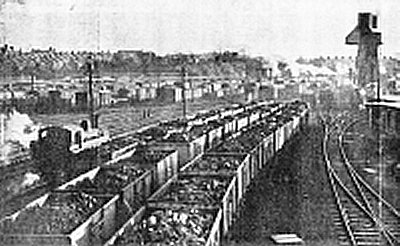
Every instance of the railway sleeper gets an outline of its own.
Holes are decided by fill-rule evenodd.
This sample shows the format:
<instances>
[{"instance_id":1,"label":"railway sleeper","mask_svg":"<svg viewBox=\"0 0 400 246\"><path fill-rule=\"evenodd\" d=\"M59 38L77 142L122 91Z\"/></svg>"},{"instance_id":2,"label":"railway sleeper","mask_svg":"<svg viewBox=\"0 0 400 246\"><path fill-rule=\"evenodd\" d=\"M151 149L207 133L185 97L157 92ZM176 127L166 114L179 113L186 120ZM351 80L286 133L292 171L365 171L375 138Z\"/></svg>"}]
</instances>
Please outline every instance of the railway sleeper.
<instances>
[{"instance_id":1,"label":"railway sleeper","mask_svg":"<svg viewBox=\"0 0 400 246\"><path fill-rule=\"evenodd\" d=\"M357 246L383 246L381 241L377 242L379 241L375 242L357 242Z\"/></svg>"},{"instance_id":2,"label":"railway sleeper","mask_svg":"<svg viewBox=\"0 0 400 246\"><path fill-rule=\"evenodd\" d=\"M379 232L379 229L376 227L356 227L358 228L354 228L353 231L354 233L361 232Z\"/></svg>"},{"instance_id":3,"label":"railway sleeper","mask_svg":"<svg viewBox=\"0 0 400 246\"><path fill-rule=\"evenodd\" d=\"M343 222L341 218L334 218L333 221L334 224L337 225L341 225Z\"/></svg>"},{"instance_id":4,"label":"railway sleeper","mask_svg":"<svg viewBox=\"0 0 400 246\"><path fill-rule=\"evenodd\" d=\"M374 231L355 231L354 234L356 238L359 237L376 237L381 235L380 231L376 230Z\"/></svg>"},{"instance_id":5,"label":"railway sleeper","mask_svg":"<svg viewBox=\"0 0 400 246\"><path fill-rule=\"evenodd\" d=\"M352 217L354 218L350 218L350 224L359 227L366 228L375 227L375 224L368 218Z\"/></svg>"},{"instance_id":6,"label":"railway sleeper","mask_svg":"<svg viewBox=\"0 0 400 246\"><path fill-rule=\"evenodd\" d=\"M336 221L338 222L334 222L335 227L341 228L342 226L343 228L343 222L341 221Z\"/></svg>"},{"instance_id":7,"label":"railway sleeper","mask_svg":"<svg viewBox=\"0 0 400 246\"><path fill-rule=\"evenodd\" d=\"M379 237L357 237L355 238L357 243L357 245L364 245L366 243L372 243L372 245L373 245L377 244L382 246L382 240L386 240L382 238L378 236Z\"/></svg>"},{"instance_id":8,"label":"railway sleeper","mask_svg":"<svg viewBox=\"0 0 400 246\"><path fill-rule=\"evenodd\" d=\"M352 217L367 218L365 213L359 210L347 210L347 213L349 213L349 217L354 218Z\"/></svg>"}]
</instances>

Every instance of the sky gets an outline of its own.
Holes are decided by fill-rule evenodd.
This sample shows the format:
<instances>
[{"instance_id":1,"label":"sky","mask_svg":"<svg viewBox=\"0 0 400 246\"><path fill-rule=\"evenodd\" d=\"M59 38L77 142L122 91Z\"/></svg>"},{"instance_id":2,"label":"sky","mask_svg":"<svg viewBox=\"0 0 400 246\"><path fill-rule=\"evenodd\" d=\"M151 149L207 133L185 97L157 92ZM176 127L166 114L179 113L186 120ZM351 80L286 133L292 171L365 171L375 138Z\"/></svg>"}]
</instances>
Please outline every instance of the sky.
<instances>
[{"instance_id":1,"label":"sky","mask_svg":"<svg viewBox=\"0 0 400 246\"><path fill-rule=\"evenodd\" d=\"M0 30L3 41L22 49L54 47L59 50L109 50L113 51L121 49L151 50L161 54L180 52L192 52L197 53L230 50L240 51L252 55L294 57L337 56L356 56L357 47L344 45L345 36L356 26L358 11L376 12L379 17L379 28L382 32L384 44L380 47L382 55L400 56L400 29L397 25L400 14L400 0L199 0L81 0L19 0L24 4L19 4L14 0L7 0L2 7L0 18L3 23Z\"/></svg>"}]
</instances>

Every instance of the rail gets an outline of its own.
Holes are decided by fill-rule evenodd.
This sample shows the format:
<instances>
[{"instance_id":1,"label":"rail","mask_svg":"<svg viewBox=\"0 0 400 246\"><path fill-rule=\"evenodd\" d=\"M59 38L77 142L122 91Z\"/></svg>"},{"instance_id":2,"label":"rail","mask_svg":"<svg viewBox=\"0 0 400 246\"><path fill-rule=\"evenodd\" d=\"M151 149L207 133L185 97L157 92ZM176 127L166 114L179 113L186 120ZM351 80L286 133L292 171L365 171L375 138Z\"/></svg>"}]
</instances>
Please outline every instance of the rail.
<instances>
[{"instance_id":1,"label":"rail","mask_svg":"<svg viewBox=\"0 0 400 246\"><path fill-rule=\"evenodd\" d=\"M327 170L330 186L334 195L335 201L336 206L338 207L339 213L340 216L345 229L346 234L350 241L353 246L357 246L354 234L350 226L349 220L347 218L347 214L339 197L339 194L334 183L333 176L331 168L330 169L331 165L328 155L327 146L327 144L329 140L329 135L332 133L330 132L328 123L323 116L324 115L320 115L321 122L324 128L324 138L322 143L323 153L324 158Z\"/></svg>"},{"instance_id":2,"label":"rail","mask_svg":"<svg viewBox=\"0 0 400 246\"><path fill-rule=\"evenodd\" d=\"M340 136L339 141L341 146L340 147L342 154L343 158L345 161L346 166L348 169L357 180L362 183L362 185L366 188L378 199L386 206L387 206L394 215L398 218L400 218L400 212L395 208L372 188L365 180L354 168L351 164L344 150L343 143L343 138L344 134Z\"/></svg>"},{"instance_id":3,"label":"rail","mask_svg":"<svg viewBox=\"0 0 400 246\"><path fill-rule=\"evenodd\" d=\"M395 237L385 226L383 221L377 217L372 208L370 202L362 190L361 185L365 186L369 190L373 190L361 177L354 169L351 165L344 150L343 143L343 136L350 127L360 121L359 119L352 122L342 129L334 122L341 117L335 117L332 121L328 122L322 115L320 115L324 128L323 153L324 157L330 184L332 190L335 198L335 202L338 209L347 235L352 245L358 245L352 228L348 219L346 209L344 208L337 188L341 188L344 192L351 200L356 207L362 211L364 215L376 225L380 230L389 245L398 245L398 242ZM363 205L342 181L332 166L329 158L328 147L329 140L332 133L336 131L337 127L340 130L338 140L340 156L345 165L347 171L356 189L356 191L361 197ZM380 201L384 201L385 205L397 216L397 211L392 206L375 192L374 191L374 196L378 195L377 197ZM338 187L334 185L335 183L339 186ZM344 115L345 114L341 114L337 116Z\"/></svg>"},{"instance_id":4,"label":"rail","mask_svg":"<svg viewBox=\"0 0 400 246\"><path fill-rule=\"evenodd\" d=\"M346 132L350 127L359 122L358 120L349 124L342 130L340 135L338 139L339 143L339 147L341 156L344 162L346 169L350 176L365 204L373 217L375 222L380 228L390 245L399 245L400 243L395 237L392 232L389 231L385 226L385 224L381 217L380 219L373 210L370 203L362 190L360 184L367 188L370 193L372 194L389 209L390 212L398 219L400 218L399 213L396 209L372 188L358 173L350 163L349 159L348 159L344 149L343 142L343 137Z\"/></svg>"}]
</instances>

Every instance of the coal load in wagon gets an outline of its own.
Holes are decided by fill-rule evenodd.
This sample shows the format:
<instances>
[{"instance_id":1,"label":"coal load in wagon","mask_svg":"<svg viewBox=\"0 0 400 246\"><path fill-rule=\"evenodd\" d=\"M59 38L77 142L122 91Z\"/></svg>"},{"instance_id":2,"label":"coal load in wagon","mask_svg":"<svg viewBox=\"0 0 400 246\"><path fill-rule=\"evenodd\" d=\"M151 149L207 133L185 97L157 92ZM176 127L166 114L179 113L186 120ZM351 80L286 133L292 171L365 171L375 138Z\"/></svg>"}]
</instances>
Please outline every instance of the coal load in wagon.
<instances>
[{"instance_id":1,"label":"coal load in wagon","mask_svg":"<svg viewBox=\"0 0 400 246\"><path fill-rule=\"evenodd\" d=\"M231 177L222 177L188 176L181 176L172 182L170 182L163 193L154 198L156 205L158 206L165 205L168 207L177 204L181 205L207 207L218 207L220 204L231 181Z\"/></svg>"},{"instance_id":2,"label":"coal load in wagon","mask_svg":"<svg viewBox=\"0 0 400 246\"><path fill-rule=\"evenodd\" d=\"M100 208L107 200L107 198L92 196L81 192L77 193L51 193L48 198L42 206L38 205L33 206L21 211L14 219L10 218L0 225L1 227L1 231L6 234L65 234L69 233L82 223L94 212Z\"/></svg>"},{"instance_id":3,"label":"coal load in wagon","mask_svg":"<svg viewBox=\"0 0 400 246\"><path fill-rule=\"evenodd\" d=\"M213 211L203 211L191 209L148 209L142 220L136 224L127 227L122 235L117 238L114 245L195 245L206 245L210 232L214 222L215 212Z\"/></svg>"},{"instance_id":4,"label":"coal load in wagon","mask_svg":"<svg viewBox=\"0 0 400 246\"><path fill-rule=\"evenodd\" d=\"M220 173L235 173L246 157L246 155L242 155L238 154L239 155L206 155L187 166L187 168L183 171L188 172L200 172L215 173L213 172Z\"/></svg>"},{"instance_id":5,"label":"coal load in wagon","mask_svg":"<svg viewBox=\"0 0 400 246\"><path fill-rule=\"evenodd\" d=\"M144 198L140 195L132 196L131 193L133 193L134 188L133 183L136 181L146 173L146 169L134 167L135 166L123 166L109 167L103 167L99 168L98 172L93 176L80 179L73 184L67 186L66 189L76 191L76 190L85 192L91 194L122 194L121 198L128 202L130 210L135 211L142 206L144 202Z\"/></svg>"}]
</instances>

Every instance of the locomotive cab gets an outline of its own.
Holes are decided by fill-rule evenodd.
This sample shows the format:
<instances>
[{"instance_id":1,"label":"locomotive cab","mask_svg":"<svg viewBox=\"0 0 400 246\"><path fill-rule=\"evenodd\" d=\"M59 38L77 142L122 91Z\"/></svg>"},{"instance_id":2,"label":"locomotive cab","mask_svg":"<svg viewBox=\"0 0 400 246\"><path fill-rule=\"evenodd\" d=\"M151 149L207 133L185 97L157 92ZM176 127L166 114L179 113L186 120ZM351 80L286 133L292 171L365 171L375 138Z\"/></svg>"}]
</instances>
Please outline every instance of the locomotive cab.
<instances>
[{"instance_id":1,"label":"locomotive cab","mask_svg":"<svg viewBox=\"0 0 400 246\"><path fill-rule=\"evenodd\" d=\"M71 133L66 129L60 127L54 126L50 126L45 128L40 129L38 133L38 139L36 142L32 142L31 145L32 155L34 159L39 159L48 158L52 153L65 152L69 150L71 143Z\"/></svg>"},{"instance_id":2,"label":"locomotive cab","mask_svg":"<svg viewBox=\"0 0 400 246\"><path fill-rule=\"evenodd\" d=\"M56 176L62 176L65 180L76 175L87 171L105 161L101 155L103 151L102 146L110 140L108 132L101 129L92 128L90 121L83 121L78 125L50 126L40 129L37 141L31 144L32 156L35 162L39 164L40 168L44 174L48 174L49 179L57 179ZM57 184L63 180L59 179L53 181Z\"/></svg>"}]
</instances>

